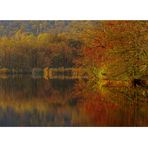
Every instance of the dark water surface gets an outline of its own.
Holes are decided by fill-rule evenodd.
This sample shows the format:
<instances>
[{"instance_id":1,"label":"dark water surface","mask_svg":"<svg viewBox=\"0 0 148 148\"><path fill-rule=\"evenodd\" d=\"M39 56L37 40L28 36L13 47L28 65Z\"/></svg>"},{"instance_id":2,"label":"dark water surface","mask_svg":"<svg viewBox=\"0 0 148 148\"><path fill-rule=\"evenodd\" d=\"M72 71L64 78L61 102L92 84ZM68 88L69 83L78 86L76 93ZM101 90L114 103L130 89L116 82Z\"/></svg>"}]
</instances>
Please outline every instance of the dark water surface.
<instances>
[{"instance_id":1,"label":"dark water surface","mask_svg":"<svg viewBox=\"0 0 148 148\"><path fill-rule=\"evenodd\" d=\"M114 88L99 88L94 91L87 83L83 81L73 80L62 80L60 79L46 80L42 78L38 79L34 79L29 76L20 76L16 77L12 77L0 79L0 126L148 126L148 92L146 88Z\"/></svg>"}]
</instances>

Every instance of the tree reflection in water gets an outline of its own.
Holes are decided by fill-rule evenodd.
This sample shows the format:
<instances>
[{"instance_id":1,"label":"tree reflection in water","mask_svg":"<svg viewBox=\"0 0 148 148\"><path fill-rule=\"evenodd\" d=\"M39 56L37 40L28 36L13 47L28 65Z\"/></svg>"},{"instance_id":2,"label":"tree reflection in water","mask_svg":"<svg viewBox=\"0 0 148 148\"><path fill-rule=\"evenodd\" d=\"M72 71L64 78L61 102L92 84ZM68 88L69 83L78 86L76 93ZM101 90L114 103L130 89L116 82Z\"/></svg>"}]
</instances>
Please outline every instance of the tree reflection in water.
<instances>
[{"instance_id":1,"label":"tree reflection in water","mask_svg":"<svg viewBox=\"0 0 148 148\"><path fill-rule=\"evenodd\" d=\"M118 87L107 88L107 87L95 89L91 87L88 83L82 80L78 81L74 80L55 80L33 79L29 77L19 77L3 79L0 79L0 126L147 126L148 124L148 99L147 101L148 91L144 88L130 88L124 87L116 88Z\"/></svg>"}]
</instances>

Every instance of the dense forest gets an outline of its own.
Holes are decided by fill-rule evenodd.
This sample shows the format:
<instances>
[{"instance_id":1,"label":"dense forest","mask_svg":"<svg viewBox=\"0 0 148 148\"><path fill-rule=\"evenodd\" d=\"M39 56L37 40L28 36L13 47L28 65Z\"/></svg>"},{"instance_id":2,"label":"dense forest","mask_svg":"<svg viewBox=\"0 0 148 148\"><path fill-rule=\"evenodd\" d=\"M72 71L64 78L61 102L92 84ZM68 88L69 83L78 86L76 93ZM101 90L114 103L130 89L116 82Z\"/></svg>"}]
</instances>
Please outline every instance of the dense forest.
<instances>
[{"instance_id":1,"label":"dense forest","mask_svg":"<svg viewBox=\"0 0 148 148\"><path fill-rule=\"evenodd\" d=\"M29 70L36 67L42 68L46 66L58 67L63 66L65 67L70 66L70 67L74 65L74 57L75 57L79 56L79 52L78 49L81 45L80 41L73 38L68 37L67 34L66 29L68 32L68 30L67 26L68 22L62 21L22 21L5 21L0 23L0 28L1 28L0 32L1 36L0 41L0 50L1 54L0 55L0 59L1 67L11 68L18 69L24 69Z\"/></svg>"},{"instance_id":2,"label":"dense forest","mask_svg":"<svg viewBox=\"0 0 148 148\"><path fill-rule=\"evenodd\" d=\"M95 83L102 79L118 80L122 80L127 81L127 80L134 81L146 79L148 74L147 70L148 66L148 53L147 55L148 47L148 21L0 21L0 65L1 71L4 69L10 69L13 71L20 71L27 72L32 71L33 68L37 68L54 67L54 68L61 67L67 68L68 67L81 67L85 68L93 83ZM144 82L137 82L141 84Z\"/></svg>"}]
</instances>

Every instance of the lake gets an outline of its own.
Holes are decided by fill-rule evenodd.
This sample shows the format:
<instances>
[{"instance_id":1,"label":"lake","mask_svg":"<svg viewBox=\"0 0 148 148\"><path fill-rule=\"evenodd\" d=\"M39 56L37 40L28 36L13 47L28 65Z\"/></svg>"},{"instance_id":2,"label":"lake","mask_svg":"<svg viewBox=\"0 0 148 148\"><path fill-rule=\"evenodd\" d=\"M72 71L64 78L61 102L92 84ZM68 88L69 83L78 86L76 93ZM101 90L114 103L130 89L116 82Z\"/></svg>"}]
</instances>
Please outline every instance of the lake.
<instances>
[{"instance_id":1,"label":"lake","mask_svg":"<svg viewBox=\"0 0 148 148\"><path fill-rule=\"evenodd\" d=\"M146 88L137 87L139 88L115 87L109 88L105 87L94 89L93 86L89 85L86 80L68 79L54 79L34 78L30 75L26 76L19 75L19 76L8 77L4 77L0 79L0 126L148 126L148 92Z\"/></svg>"}]
</instances>

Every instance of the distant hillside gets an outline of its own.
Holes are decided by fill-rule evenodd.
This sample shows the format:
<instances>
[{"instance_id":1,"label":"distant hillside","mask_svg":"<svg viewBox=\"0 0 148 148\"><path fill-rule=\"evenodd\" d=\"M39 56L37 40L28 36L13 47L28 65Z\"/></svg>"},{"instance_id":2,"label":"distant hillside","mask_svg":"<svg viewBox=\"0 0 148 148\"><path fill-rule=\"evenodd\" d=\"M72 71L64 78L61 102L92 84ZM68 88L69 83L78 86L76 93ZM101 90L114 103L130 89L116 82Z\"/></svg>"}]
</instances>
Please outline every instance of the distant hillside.
<instances>
[{"instance_id":1,"label":"distant hillside","mask_svg":"<svg viewBox=\"0 0 148 148\"><path fill-rule=\"evenodd\" d=\"M26 32L30 32L34 34L38 34L44 32L49 32L49 31L53 33L58 33L64 31L64 28L68 25L70 21L0 21L0 36L10 36L14 34L19 30L21 29L22 31Z\"/></svg>"}]
</instances>

